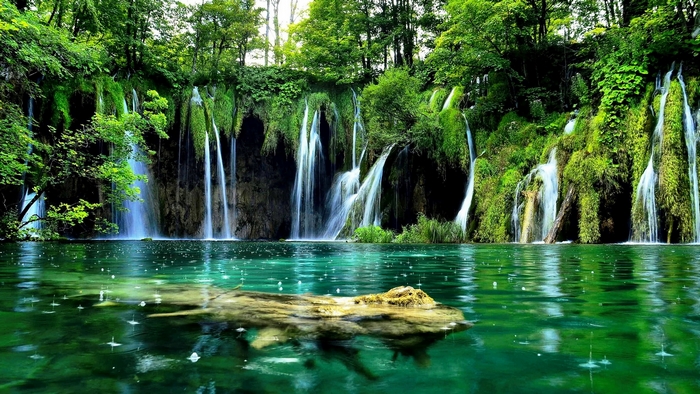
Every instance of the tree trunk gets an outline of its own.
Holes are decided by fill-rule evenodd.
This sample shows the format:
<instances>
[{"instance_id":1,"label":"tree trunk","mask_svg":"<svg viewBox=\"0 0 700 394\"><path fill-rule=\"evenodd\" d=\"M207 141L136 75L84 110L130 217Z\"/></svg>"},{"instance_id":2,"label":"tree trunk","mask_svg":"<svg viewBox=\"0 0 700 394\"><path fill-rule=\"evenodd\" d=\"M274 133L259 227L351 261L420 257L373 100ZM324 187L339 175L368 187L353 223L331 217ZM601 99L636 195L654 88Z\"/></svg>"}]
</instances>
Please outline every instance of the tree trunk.
<instances>
[{"instance_id":1,"label":"tree trunk","mask_svg":"<svg viewBox=\"0 0 700 394\"><path fill-rule=\"evenodd\" d=\"M551 244L555 242L558 235L570 210L572 203L574 199L575 188L573 184L570 184L565 198L561 205L557 216L552 227L547 235L543 241L547 244Z\"/></svg>"},{"instance_id":2,"label":"tree trunk","mask_svg":"<svg viewBox=\"0 0 700 394\"><path fill-rule=\"evenodd\" d=\"M265 38L264 61L264 66L268 66L269 54L269 43L270 21L270 0L267 0L266 11L266 15Z\"/></svg>"}]
</instances>

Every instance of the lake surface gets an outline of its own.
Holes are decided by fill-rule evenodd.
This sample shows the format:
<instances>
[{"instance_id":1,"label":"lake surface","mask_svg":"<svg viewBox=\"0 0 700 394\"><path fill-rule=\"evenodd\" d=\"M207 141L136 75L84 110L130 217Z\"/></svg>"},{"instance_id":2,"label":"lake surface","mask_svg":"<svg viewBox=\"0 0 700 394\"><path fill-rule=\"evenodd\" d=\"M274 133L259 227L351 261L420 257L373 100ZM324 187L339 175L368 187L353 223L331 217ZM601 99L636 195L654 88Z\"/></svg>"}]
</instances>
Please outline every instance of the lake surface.
<instances>
[{"instance_id":1,"label":"lake surface","mask_svg":"<svg viewBox=\"0 0 700 394\"><path fill-rule=\"evenodd\" d=\"M700 393L700 247L692 246L609 245L605 246L559 245L374 245L331 243L163 242L124 242L0 244L0 389L21 392L98 392L102 393L171 392L209 393L248 392L374 393L378 392L497 393L585 392ZM428 347L429 365L398 355L379 339L363 336L346 343L346 357L328 353L312 342L286 343L257 350L247 346L236 322L216 323L203 316L183 318L149 318L145 315L167 309L167 300L155 303L168 286L187 284L231 288L243 283L243 289L276 293L348 296L381 292L403 284L421 288L439 302L461 309L474 328L447 336ZM378 377L374 381L344 366L348 353ZM128 298L131 288L154 295L142 300ZM101 299L114 302L115 306L97 307ZM200 358L195 362L187 358L195 351ZM256 334L253 329L243 335L251 340Z\"/></svg>"}]
</instances>

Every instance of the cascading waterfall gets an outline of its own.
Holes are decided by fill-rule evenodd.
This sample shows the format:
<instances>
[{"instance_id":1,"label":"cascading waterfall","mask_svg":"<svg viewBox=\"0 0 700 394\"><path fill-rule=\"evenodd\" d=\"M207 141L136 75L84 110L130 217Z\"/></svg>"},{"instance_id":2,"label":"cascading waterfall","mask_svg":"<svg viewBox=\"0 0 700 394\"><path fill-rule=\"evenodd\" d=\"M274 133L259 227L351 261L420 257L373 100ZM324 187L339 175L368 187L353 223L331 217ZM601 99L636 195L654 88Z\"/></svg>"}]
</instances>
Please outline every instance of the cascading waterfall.
<instances>
[{"instance_id":1,"label":"cascading waterfall","mask_svg":"<svg viewBox=\"0 0 700 394\"><path fill-rule=\"evenodd\" d=\"M315 173L316 165L322 160L322 150L319 132L320 124L320 114L317 109L314 113L311 128L308 128L308 114L309 110L307 101L304 113L304 117L300 131L299 144L297 155L297 170L292 197L292 229L290 239L311 239L315 237L315 231L314 224L315 220L314 209Z\"/></svg>"},{"instance_id":2,"label":"cascading waterfall","mask_svg":"<svg viewBox=\"0 0 700 394\"><path fill-rule=\"evenodd\" d=\"M345 225L360 187L360 168L365 152L365 148L363 148L358 160L357 155L357 145L358 133L362 134L364 129L362 125L360 105L354 90L353 92L354 116L353 126L352 149L352 168L348 171L342 173L336 176L329 192L327 203L328 211L330 215L325 225L323 239L336 239Z\"/></svg>"},{"instance_id":3,"label":"cascading waterfall","mask_svg":"<svg viewBox=\"0 0 700 394\"><path fill-rule=\"evenodd\" d=\"M539 203L539 222L538 227L540 230L539 238L535 241L542 241L550 231L556 217L556 206L558 198L558 179L556 153L556 147L550 153L548 162L544 164L540 164L527 175L524 178L516 187L512 219L515 236L515 242L528 242L527 237L522 237L522 233L531 225L527 223L522 228L520 223L521 215L525 202L520 202L520 196L524 190L526 190L533 178L540 179L542 184L537 195Z\"/></svg>"},{"instance_id":4,"label":"cascading waterfall","mask_svg":"<svg viewBox=\"0 0 700 394\"><path fill-rule=\"evenodd\" d=\"M223 238L227 239L231 239L231 230L229 220L228 206L226 192L225 172L222 158L219 131L217 127L213 115L212 118L212 123L213 133L216 139L217 159L217 164L219 183L223 209L223 215L224 227L222 233Z\"/></svg>"},{"instance_id":5,"label":"cascading waterfall","mask_svg":"<svg viewBox=\"0 0 700 394\"><path fill-rule=\"evenodd\" d=\"M372 166L359 189L357 194L353 200L350 210L351 217L356 217L361 214L362 219L360 223L360 227L373 225L378 226L381 224L380 210L381 200L381 185L384 165L395 144L392 144L384 149L382 154Z\"/></svg>"},{"instance_id":6,"label":"cascading waterfall","mask_svg":"<svg viewBox=\"0 0 700 394\"><path fill-rule=\"evenodd\" d=\"M647 242L654 243L658 242L658 218L655 197L655 191L658 176L654 167L654 157L657 149L660 151L663 140L664 115L667 97L669 92L671 77L673 70L673 66L670 71L666 73L662 85L657 81L657 88L662 92L658 117L652 137L651 152L648 164L639 181L636 191L635 205L633 209L633 219L635 215L634 212L639 212L641 217L633 221L633 239L638 242Z\"/></svg>"},{"instance_id":7,"label":"cascading waterfall","mask_svg":"<svg viewBox=\"0 0 700 394\"><path fill-rule=\"evenodd\" d=\"M153 179L149 168L145 163L136 159L145 156L137 144L132 143L131 146L132 151L128 163L134 174L146 176L147 181L138 180L132 184L140 189L141 201L124 201L124 207L126 210L117 214L117 222L119 226L119 238L140 239L157 236L157 220L154 208L155 202L154 193L152 189L149 185L148 180ZM132 89L132 112L139 112L139 101L136 91ZM123 104L124 113L128 113L129 109L127 105L126 99L124 99ZM131 133L131 131L126 131L126 133Z\"/></svg>"},{"instance_id":8,"label":"cascading waterfall","mask_svg":"<svg viewBox=\"0 0 700 394\"><path fill-rule=\"evenodd\" d=\"M698 139L695 122L688 101L685 84L681 73L683 69L679 69L678 79L682 89L684 110L683 115L684 133L688 156L688 167L690 187L691 206L693 214L694 243L700 243L700 201L698 180L697 167L697 158L696 154Z\"/></svg>"},{"instance_id":9,"label":"cascading waterfall","mask_svg":"<svg viewBox=\"0 0 700 394\"><path fill-rule=\"evenodd\" d=\"M474 192L474 181L475 169L476 153L471 133L467 119L463 114L466 127L466 134L468 143L470 159L470 167L468 183L465 197L461 207L456 217L455 222L459 225L463 232L465 232L467 227L469 211L471 206Z\"/></svg>"}]
</instances>

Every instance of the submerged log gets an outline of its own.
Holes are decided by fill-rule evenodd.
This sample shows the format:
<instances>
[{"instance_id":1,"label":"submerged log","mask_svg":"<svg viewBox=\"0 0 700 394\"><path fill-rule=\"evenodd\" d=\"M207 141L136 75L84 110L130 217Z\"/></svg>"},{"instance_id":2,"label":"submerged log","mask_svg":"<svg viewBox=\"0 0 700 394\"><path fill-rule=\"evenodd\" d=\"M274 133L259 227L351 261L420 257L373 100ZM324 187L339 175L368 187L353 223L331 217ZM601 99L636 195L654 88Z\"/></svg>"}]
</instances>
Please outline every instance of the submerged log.
<instances>
[{"instance_id":1,"label":"submerged log","mask_svg":"<svg viewBox=\"0 0 700 394\"><path fill-rule=\"evenodd\" d=\"M547 244L551 244L555 242L558 235L570 210L574 197L575 189L574 185L570 184L565 198L561 205L557 216L554 222L552 227L547 235L543 241Z\"/></svg>"},{"instance_id":2,"label":"submerged log","mask_svg":"<svg viewBox=\"0 0 700 394\"><path fill-rule=\"evenodd\" d=\"M202 306L200 289L190 290L184 289L171 298L163 295L162 302L177 305L201 306L197 309L188 309L175 312L150 314L150 318L200 315L204 314L215 320L232 322L244 329L255 328L259 331L250 346L260 348L294 339L344 340L359 335L365 335L394 340L405 340L409 338L438 339L454 332L464 331L473 325L465 320L463 313L458 309L437 303L423 291L408 287L396 287L385 293L351 297L341 297L275 294L251 291L231 290L225 291L207 287L208 299Z\"/></svg>"}]
</instances>

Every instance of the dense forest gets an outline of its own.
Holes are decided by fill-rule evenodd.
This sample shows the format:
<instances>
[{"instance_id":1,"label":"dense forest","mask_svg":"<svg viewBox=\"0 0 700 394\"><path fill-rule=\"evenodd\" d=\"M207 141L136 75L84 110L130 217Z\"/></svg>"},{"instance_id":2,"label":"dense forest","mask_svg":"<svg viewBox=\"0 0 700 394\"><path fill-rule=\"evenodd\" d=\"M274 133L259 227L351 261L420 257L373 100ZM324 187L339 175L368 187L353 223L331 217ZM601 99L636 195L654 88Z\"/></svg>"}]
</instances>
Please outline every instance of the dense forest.
<instances>
[{"instance_id":1,"label":"dense forest","mask_svg":"<svg viewBox=\"0 0 700 394\"><path fill-rule=\"evenodd\" d=\"M253 0L206 0L189 5L169 0L0 0L0 238L4 240L111 237L141 238L344 239L371 242L624 242L700 242L700 203L696 153L700 115L700 16L696 0L639 0L312 0L304 13L296 0L290 0L291 18L281 21L281 0L269 0L261 7Z\"/></svg>"}]
</instances>

